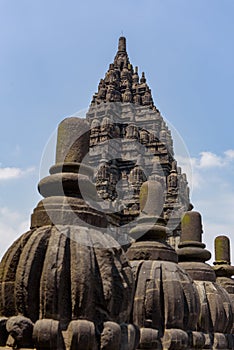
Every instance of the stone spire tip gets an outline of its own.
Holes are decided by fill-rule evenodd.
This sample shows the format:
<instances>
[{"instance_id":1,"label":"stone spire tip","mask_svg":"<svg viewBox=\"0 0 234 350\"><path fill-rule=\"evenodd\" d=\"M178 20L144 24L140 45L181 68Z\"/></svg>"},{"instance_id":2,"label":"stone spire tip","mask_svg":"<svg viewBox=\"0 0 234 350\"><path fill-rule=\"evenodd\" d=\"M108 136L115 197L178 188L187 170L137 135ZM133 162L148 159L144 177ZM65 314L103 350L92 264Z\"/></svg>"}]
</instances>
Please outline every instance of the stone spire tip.
<instances>
[{"instance_id":1,"label":"stone spire tip","mask_svg":"<svg viewBox=\"0 0 234 350\"><path fill-rule=\"evenodd\" d=\"M123 36L122 35L119 39L118 47L118 51L126 52L126 38Z\"/></svg>"}]
</instances>

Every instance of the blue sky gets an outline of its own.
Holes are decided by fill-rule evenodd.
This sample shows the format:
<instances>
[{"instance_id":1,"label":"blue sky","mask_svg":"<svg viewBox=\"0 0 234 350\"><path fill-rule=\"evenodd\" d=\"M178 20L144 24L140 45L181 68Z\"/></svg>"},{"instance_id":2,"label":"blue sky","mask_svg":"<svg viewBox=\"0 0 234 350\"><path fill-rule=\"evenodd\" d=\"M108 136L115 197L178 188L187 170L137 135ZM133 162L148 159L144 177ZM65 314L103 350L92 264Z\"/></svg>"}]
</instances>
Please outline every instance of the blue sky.
<instances>
[{"instance_id":1,"label":"blue sky","mask_svg":"<svg viewBox=\"0 0 234 350\"><path fill-rule=\"evenodd\" d=\"M27 228L30 214L40 197L37 191L40 163L44 148L60 121L65 117L87 107L100 79L106 71L116 52L118 38L122 32L127 38L128 51L132 64L139 66L140 71L145 71L148 82L152 90L154 101L164 117L175 127L183 139L188 149L193 167L193 178L189 180L193 189L191 195L195 209L202 213L204 229L204 240L211 250L215 235L226 234L231 238L234 231L234 146L233 142L234 78L234 47L233 43L234 25L234 2L230 0L189 0L101 1L21 0L0 0L0 43L1 47L0 64L0 114L1 118L0 159L0 254L2 254L13 240ZM187 166L187 160L181 158L185 171Z\"/></svg>"}]
</instances>

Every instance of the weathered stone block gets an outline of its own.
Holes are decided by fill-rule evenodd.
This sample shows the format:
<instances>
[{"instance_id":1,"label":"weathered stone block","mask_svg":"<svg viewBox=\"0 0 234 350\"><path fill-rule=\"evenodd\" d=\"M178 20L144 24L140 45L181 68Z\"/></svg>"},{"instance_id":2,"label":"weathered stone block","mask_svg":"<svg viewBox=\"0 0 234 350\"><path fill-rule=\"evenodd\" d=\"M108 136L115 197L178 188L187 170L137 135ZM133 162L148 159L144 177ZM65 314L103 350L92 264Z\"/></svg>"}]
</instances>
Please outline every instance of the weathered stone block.
<instances>
[{"instance_id":1,"label":"weathered stone block","mask_svg":"<svg viewBox=\"0 0 234 350\"><path fill-rule=\"evenodd\" d=\"M7 320L6 327L7 330L12 338L14 339L15 343L14 345L18 348L29 348L33 346L32 336L33 332L33 324L31 320L25 317L21 316L13 316Z\"/></svg>"},{"instance_id":2,"label":"weathered stone block","mask_svg":"<svg viewBox=\"0 0 234 350\"><path fill-rule=\"evenodd\" d=\"M75 321L71 321L68 327L67 333L67 349L72 350L94 350L98 349L96 340L95 335L95 328L94 323L86 320L77 320Z\"/></svg>"},{"instance_id":3,"label":"weathered stone block","mask_svg":"<svg viewBox=\"0 0 234 350\"><path fill-rule=\"evenodd\" d=\"M64 340L63 339L60 327L59 322L51 319L43 319L36 322L33 331L33 338L35 346L37 350L47 350L45 349L52 350L65 350Z\"/></svg>"},{"instance_id":4,"label":"weathered stone block","mask_svg":"<svg viewBox=\"0 0 234 350\"><path fill-rule=\"evenodd\" d=\"M140 331L140 341L138 347L140 349L160 349L161 347L161 343L159 337L158 330L150 328L141 328Z\"/></svg>"},{"instance_id":5,"label":"weathered stone block","mask_svg":"<svg viewBox=\"0 0 234 350\"><path fill-rule=\"evenodd\" d=\"M167 329L164 334L164 336L162 340L163 346L163 350L177 350L188 349L188 334L185 332L179 329Z\"/></svg>"},{"instance_id":6,"label":"weathered stone block","mask_svg":"<svg viewBox=\"0 0 234 350\"><path fill-rule=\"evenodd\" d=\"M134 350L136 349L139 342L140 336L140 332L138 328L138 327L135 326L130 324L121 324L121 350Z\"/></svg>"},{"instance_id":7,"label":"weathered stone block","mask_svg":"<svg viewBox=\"0 0 234 350\"><path fill-rule=\"evenodd\" d=\"M105 322L104 325L103 332L102 330L100 341L100 349L103 350L119 350L121 342L121 330L120 326L116 323L112 322Z\"/></svg>"}]
</instances>

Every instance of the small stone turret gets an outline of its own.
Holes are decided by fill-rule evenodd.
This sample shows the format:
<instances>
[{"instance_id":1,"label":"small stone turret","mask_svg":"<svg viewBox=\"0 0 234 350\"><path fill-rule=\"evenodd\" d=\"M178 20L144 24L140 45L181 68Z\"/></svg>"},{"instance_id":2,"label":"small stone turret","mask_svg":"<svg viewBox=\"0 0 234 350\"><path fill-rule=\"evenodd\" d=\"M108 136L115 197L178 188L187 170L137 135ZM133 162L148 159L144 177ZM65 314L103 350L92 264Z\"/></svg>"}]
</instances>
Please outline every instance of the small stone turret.
<instances>
[{"instance_id":1,"label":"small stone turret","mask_svg":"<svg viewBox=\"0 0 234 350\"><path fill-rule=\"evenodd\" d=\"M201 305L202 305L198 322L197 329L203 336L204 343L203 347L207 349L232 349L232 344L230 341L230 337L226 335L230 333L233 322L232 308L230 296L228 294L220 285L216 283L216 277L213 269L205 262L210 259L211 255L210 252L205 249L205 244L202 243L202 228L201 215L196 211L186 212L182 219L181 228L181 241L177 251L179 258L179 265L187 271L194 281L198 291Z\"/></svg>"}]
</instances>

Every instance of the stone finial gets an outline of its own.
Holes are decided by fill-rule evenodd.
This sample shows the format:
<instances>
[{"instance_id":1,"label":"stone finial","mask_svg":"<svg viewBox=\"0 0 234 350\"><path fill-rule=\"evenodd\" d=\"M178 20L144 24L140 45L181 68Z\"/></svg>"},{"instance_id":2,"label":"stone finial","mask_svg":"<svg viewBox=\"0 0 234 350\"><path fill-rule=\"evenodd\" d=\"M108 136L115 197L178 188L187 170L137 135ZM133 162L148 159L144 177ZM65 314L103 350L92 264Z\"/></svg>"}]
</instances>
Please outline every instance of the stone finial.
<instances>
[{"instance_id":1,"label":"stone finial","mask_svg":"<svg viewBox=\"0 0 234 350\"><path fill-rule=\"evenodd\" d=\"M230 265L230 241L228 237L226 236L219 236L215 238L215 263L216 265L221 264L226 264Z\"/></svg>"},{"instance_id":2,"label":"stone finial","mask_svg":"<svg viewBox=\"0 0 234 350\"><path fill-rule=\"evenodd\" d=\"M142 84L146 83L145 73L143 72L142 71L142 76L140 80L141 85Z\"/></svg>"},{"instance_id":3,"label":"stone finial","mask_svg":"<svg viewBox=\"0 0 234 350\"><path fill-rule=\"evenodd\" d=\"M45 177L39 182L38 187L39 192L45 199L35 208L31 218L31 228L54 224L71 224L72 222L78 224L78 222L82 225L80 221L81 216L74 214L76 205L78 210L79 205L76 199L82 200L82 206L91 214L92 210L87 203L87 198L92 198L96 201L97 194L95 186L90 180L94 170L85 162L85 157L89 150L90 129L86 120L79 118L67 118L60 123L58 130L56 155L56 164L50 168L50 176ZM66 196L67 209L66 216L60 214L60 210L64 213L65 209L64 200ZM77 202L71 207L68 202L71 200ZM99 214L104 218L103 212ZM92 215L94 220L96 216ZM93 220L92 224L96 225ZM81 209L80 214L83 214Z\"/></svg>"},{"instance_id":4,"label":"stone finial","mask_svg":"<svg viewBox=\"0 0 234 350\"><path fill-rule=\"evenodd\" d=\"M178 248L177 252L179 257L179 261L183 262L194 261L203 263L211 258L211 253L205 249L206 245L202 243L202 232L203 234L202 226L202 222L200 213L193 211L187 211L183 216L181 222L181 239ZM212 269L209 267L208 275L212 274L209 278L215 281L215 278ZM192 271L196 276L200 274L195 270ZM202 274L200 277L202 278Z\"/></svg>"},{"instance_id":5,"label":"stone finial","mask_svg":"<svg viewBox=\"0 0 234 350\"><path fill-rule=\"evenodd\" d=\"M202 243L202 233L203 232L202 228L202 224L201 217L200 213L194 211L192 212L186 212L183 217L182 219L181 226L181 242L185 242L190 241Z\"/></svg>"},{"instance_id":6,"label":"stone finial","mask_svg":"<svg viewBox=\"0 0 234 350\"><path fill-rule=\"evenodd\" d=\"M164 194L164 190L162 184L157 177L154 179L149 179L142 184L140 189L139 200L140 207L141 213L137 221L137 225L130 231L130 235L136 240L143 242L154 241L156 245L154 248L153 256L158 256L162 257L160 249L158 249L156 242L164 242L166 248L163 251L163 259L173 261L177 261L177 257L174 251L171 247L169 249L166 243L166 237L167 233L166 231L165 222L162 216L164 201L165 201ZM129 251L130 256L132 259L138 247L133 245Z\"/></svg>"},{"instance_id":7,"label":"stone finial","mask_svg":"<svg viewBox=\"0 0 234 350\"><path fill-rule=\"evenodd\" d=\"M89 142L90 130L88 123L84 119L72 117L64 119L59 125L58 128L57 144L56 153L56 163L81 162L86 154L88 153L89 147Z\"/></svg>"},{"instance_id":8,"label":"stone finial","mask_svg":"<svg viewBox=\"0 0 234 350\"><path fill-rule=\"evenodd\" d=\"M138 68L136 65L132 79L133 84L135 84L135 85L139 83L139 81Z\"/></svg>"},{"instance_id":9,"label":"stone finial","mask_svg":"<svg viewBox=\"0 0 234 350\"><path fill-rule=\"evenodd\" d=\"M172 163L172 167L169 175L167 179L168 189L168 193L171 194L177 194L178 190L178 175L176 169L176 161L173 161Z\"/></svg>"},{"instance_id":10,"label":"stone finial","mask_svg":"<svg viewBox=\"0 0 234 350\"><path fill-rule=\"evenodd\" d=\"M153 164L152 171L151 175L149 176L149 180L157 181L161 183L162 186L164 191L167 189L165 187L166 183L162 167L159 161L157 160L153 160Z\"/></svg>"},{"instance_id":11,"label":"stone finial","mask_svg":"<svg viewBox=\"0 0 234 350\"><path fill-rule=\"evenodd\" d=\"M177 162L174 160L172 163L172 169L171 170L175 172L177 172Z\"/></svg>"},{"instance_id":12,"label":"stone finial","mask_svg":"<svg viewBox=\"0 0 234 350\"><path fill-rule=\"evenodd\" d=\"M140 194L140 208L143 213L151 216L155 216L155 218L159 218L161 215L163 211L163 207L165 199L164 196L164 191L162 186L160 182L159 181L151 180L147 180L149 181L143 183L141 187Z\"/></svg>"},{"instance_id":13,"label":"stone finial","mask_svg":"<svg viewBox=\"0 0 234 350\"><path fill-rule=\"evenodd\" d=\"M118 49L118 51L126 52L126 38L122 36L119 38Z\"/></svg>"},{"instance_id":14,"label":"stone finial","mask_svg":"<svg viewBox=\"0 0 234 350\"><path fill-rule=\"evenodd\" d=\"M115 64L111 63L109 65L109 70L114 70L114 65Z\"/></svg>"},{"instance_id":15,"label":"stone finial","mask_svg":"<svg viewBox=\"0 0 234 350\"><path fill-rule=\"evenodd\" d=\"M223 235L216 237L215 242L215 257L214 266L213 268L215 272L217 277L230 277L234 275L234 266L231 266L230 251L230 241L228 237ZM232 285L232 293L230 294L234 294L234 282L233 279L231 283ZM226 284L224 282L224 287L226 290ZM230 281L227 283L230 284Z\"/></svg>"}]
</instances>

